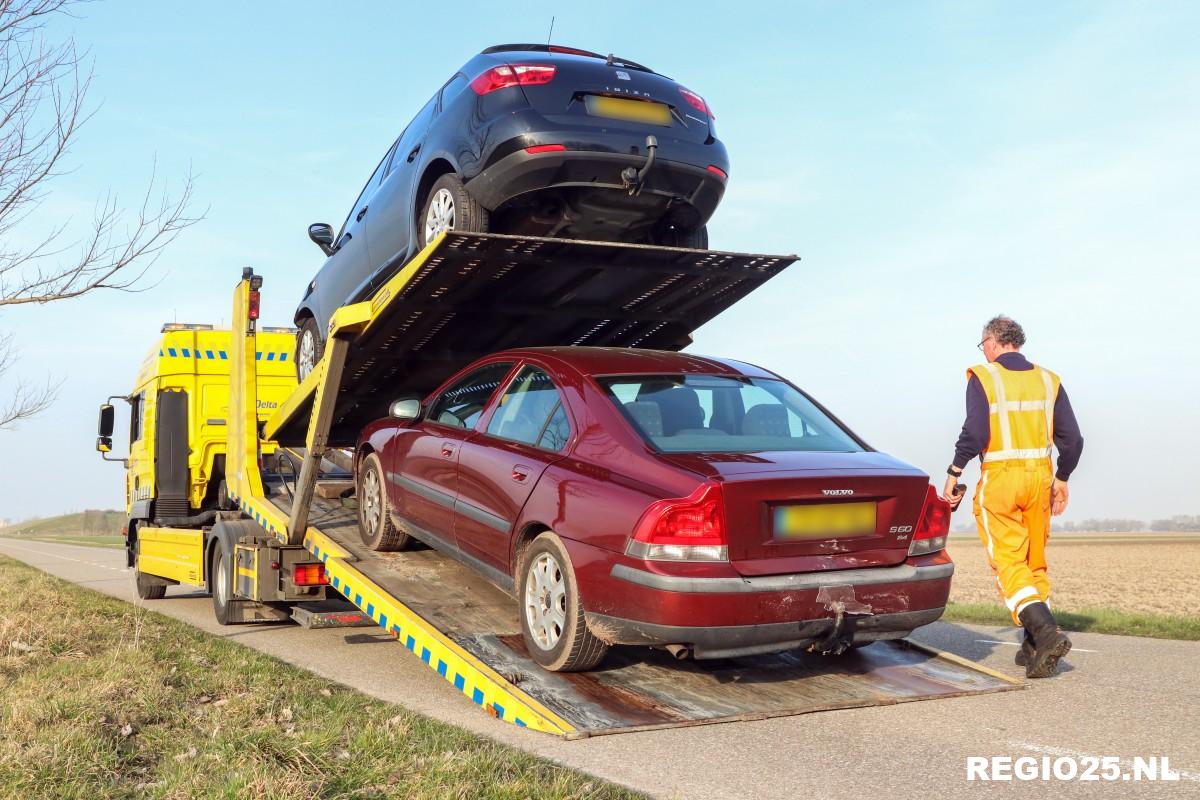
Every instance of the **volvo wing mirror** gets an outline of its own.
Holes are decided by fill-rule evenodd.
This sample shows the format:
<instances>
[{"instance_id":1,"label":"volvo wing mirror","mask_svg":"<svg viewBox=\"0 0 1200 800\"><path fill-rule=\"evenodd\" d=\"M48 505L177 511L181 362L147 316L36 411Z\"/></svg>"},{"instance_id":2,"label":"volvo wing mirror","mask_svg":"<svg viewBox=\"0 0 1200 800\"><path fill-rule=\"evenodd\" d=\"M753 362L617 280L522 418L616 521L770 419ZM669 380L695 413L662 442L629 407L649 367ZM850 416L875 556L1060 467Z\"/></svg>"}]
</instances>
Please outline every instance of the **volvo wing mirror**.
<instances>
[{"instance_id":1,"label":"volvo wing mirror","mask_svg":"<svg viewBox=\"0 0 1200 800\"><path fill-rule=\"evenodd\" d=\"M334 251L333 244L333 232L331 226L325 223L314 223L308 227L308 233L310 240L317 244L318 246L326 256L332 255Z\"/></svg>"},{"instance_id":2,"label":"volvo wing mirror","mask_svg":"<svg viewBox=\"0 0 1200 800\"><path fill-rule=\"evenodd\" d=\"M411 397L399 399L393 402L389 409L389 415L394 418L404 420L413 420L419 418L421 414L421 402L419 398Z\"/></svg>"}]
</instances>

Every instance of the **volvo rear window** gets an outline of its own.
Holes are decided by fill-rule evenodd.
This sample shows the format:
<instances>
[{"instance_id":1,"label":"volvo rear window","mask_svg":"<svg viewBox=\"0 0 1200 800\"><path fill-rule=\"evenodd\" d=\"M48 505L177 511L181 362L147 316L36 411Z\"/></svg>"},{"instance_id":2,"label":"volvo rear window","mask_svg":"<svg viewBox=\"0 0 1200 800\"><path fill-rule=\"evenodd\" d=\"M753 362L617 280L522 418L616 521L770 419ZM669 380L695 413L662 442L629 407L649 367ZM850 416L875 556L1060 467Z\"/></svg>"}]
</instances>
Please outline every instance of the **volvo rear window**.
<instances>
[{"instance_id":1,"label":"volvo rear window","mask_svg":"<svg viewBox=\"0 0 1200 800\"><path fill-rule=\"evenodd\" d=\"M785 382L777 380L698 375L641 375L625 377L605 377L597 379L621 412L648 443L663 452L702 453L789 451L862 452L864 448L848 433L804 395Z\"/></svg>"}]
</instances>

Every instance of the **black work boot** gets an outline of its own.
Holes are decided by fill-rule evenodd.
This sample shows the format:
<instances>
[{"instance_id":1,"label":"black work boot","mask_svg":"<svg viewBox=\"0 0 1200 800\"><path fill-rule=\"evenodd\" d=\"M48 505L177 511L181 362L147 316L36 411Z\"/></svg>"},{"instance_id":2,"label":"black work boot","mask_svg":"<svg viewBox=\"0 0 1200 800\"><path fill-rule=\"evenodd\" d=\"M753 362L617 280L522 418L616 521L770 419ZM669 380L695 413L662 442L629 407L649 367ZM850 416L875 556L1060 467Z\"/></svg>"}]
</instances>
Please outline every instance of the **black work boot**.
<instances>
[{"instance_id":1,"label":"black work boot","mask_svg":"<svg viewBox=\"0 0 1200 800\"><path fill-rule=\"evenodd\" d=\"M1026 678L1046 678L1056 674L1059 659L1067 654L1071 647L1071 642L1059 628L1048 606L1041 602L1035 602L1025 607L1019 614L1019 618L1032 640L1033 652L1026 665Z\"/></svg>"},{"instance_id":2,"label":"black work boot","mask_svg":"<svg viewBox=\"0 0 1200 800\"><path fill-rule=\"evenodd\" d=\"M1034 646L1032 637L1027 629L1023 629L1023 639L1021 645L1014 658L1014 663L1018 666L1026 666L1034 653Z\"/></svg>"}]
</instances>

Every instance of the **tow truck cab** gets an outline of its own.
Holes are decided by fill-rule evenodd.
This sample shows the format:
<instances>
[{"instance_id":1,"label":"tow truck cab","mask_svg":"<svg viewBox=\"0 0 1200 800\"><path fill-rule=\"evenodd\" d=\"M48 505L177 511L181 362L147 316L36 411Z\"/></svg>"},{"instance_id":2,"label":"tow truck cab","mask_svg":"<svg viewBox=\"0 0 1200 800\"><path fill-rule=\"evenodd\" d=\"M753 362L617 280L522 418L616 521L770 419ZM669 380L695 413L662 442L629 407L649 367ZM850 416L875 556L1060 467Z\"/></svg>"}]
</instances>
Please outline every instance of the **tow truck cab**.
<instances>
[{"instance_id":1,"label":"tow truck cab","mask_svg":"<svg viewBox=\"0 0 1200 800\"><path fill-rule=\"evenodd\" d=\"M212 325L167 323L142 362L131 393L112 397L101 406L97 448L107 460L123 461L126 466L126 545L132 567L138 527L150 525L199 526L208 512L230 507L224 486L230 371L231 330L215 330ZM257 419L264 422L297 385L292 357L295 329L267 327L259 330L256 356L259 379ZM112 401L123 400L129 408L129 444L126 458L112 458L115 411ZM260 442L262 455L270 455L277 449L273 442Z\"/></svg>"}]
</instances>

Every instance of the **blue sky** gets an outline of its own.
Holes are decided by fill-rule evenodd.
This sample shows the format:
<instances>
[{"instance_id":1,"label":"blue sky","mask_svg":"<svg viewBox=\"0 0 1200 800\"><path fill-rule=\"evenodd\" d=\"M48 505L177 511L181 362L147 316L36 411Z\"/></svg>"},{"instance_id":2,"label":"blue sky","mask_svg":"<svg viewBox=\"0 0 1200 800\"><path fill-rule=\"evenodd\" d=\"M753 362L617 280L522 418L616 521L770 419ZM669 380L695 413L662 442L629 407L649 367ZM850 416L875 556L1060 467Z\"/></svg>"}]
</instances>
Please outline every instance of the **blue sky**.
<instances>
[{"instance_id":1,"label":"blue sky","mask_svg":"<svg viewBox=\"0 0 1200 800\"><path fill-rule=\"evenodd\" d=\"M138 363L164 321L226 321L230 289L246 264L265 276L264 319L284 325L322 256L304 235L310 221L340 222L380 155L438 85L475 52L495 42L544 40L553 12L556 42L626 56L670 75L708 98L733 161L728 192L709 227L713 248L800 254L802 262L698 333L693 351L756 362L788 376L831 408L873 445L941 476L961 422L965 368L978 360L979 328L993 313L1008 313L1026 325L1029 357L1061 373L1088 441L1066 518L1200 513L1194 478L1200 471L1194 305L1200 293L1200 48L1194 47L1200 7L1185 3L781 3L379 4L268 3L109 3L86 5L48 30L51 37L73 34L96 62L91 98L97 108L37 216L17 238L63 221L85 225L97 200L110 190L134 207L157 160L158 176L174 183L191 167L205 220L182 235L155 268L152 289L0 313L0 330L12 331L23 357L15 373L65 381L57 406L0 439L0 519L122 504L121 466L101 462L93 450L96 404L128 390Z\"/></svg>"}]
</instances>

